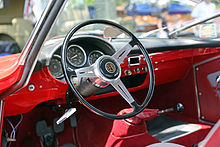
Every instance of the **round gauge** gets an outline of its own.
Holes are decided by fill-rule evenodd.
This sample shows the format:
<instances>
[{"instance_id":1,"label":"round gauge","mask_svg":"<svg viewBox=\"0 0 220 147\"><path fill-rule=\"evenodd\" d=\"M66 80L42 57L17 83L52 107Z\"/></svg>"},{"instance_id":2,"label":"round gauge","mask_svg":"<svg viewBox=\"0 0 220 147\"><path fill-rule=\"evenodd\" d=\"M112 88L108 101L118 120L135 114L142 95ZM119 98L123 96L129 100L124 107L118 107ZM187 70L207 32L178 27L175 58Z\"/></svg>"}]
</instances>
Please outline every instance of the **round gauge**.
<instances>
[{"instance_id":1,"label":"round gauge","mask_svg":"<svg viewBox=\"0 0 220 147\"><path fill-rule=\"evenodd\" d=\"M58 79L63 78L64 75L63 74L61 62L61 57L58 55L54 55L50 61L49 68L50 73L56 78Z\"/></svg>"},{"instance_id":2,"label":"round gauge","mask_svg":"<svg viewBox=\"0 0 220 147\"><path fill-rule=\"evenodd\" d=\"M89 54L88 59L90 65L94 64L97 59L103 55L104 55L101 51L95 50L93 51Z\"/></svg>"},{"instance_id":3,"label":"round gauge","mask_svg":"<svg viewBox=\"0 0 220 147\"><path fill-rule=\"evenodd\" d=\"M86 54L82 47L81 47L78 45L72 45L68 47L67 52L67 59L68 61L72 66L79 67L83 66L86 62Z\"/></svg>"}]
</instances>

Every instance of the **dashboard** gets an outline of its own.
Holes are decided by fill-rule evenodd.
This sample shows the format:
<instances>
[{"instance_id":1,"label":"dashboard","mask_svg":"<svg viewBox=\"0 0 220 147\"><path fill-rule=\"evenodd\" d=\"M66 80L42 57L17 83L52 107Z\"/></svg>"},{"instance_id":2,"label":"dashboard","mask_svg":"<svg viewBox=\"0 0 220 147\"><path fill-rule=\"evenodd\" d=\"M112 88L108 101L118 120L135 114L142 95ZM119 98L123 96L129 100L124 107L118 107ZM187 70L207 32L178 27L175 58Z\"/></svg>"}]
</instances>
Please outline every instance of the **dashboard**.
<instances>
[{"instance_id":1,"label":"dashboard","mask_svg":"<svg viewBox=\"0 0 220 147\"><path fill-rule=\"evenodd\" d=\"M113 55L115 51L115 48L109 44L106 40L95 37L82 36L78 38L74 38L69 44L67 50L67 62L69 70L74 70L78 68L89 66L95 63L96 60L100 57L104 55ZM145 61L143 55L140 54L140 50L137 52L131 53L124 61L121 65L122 71L122 76L121 80L125 83L126 87L129 88L140 86L144 81L146 77L148 69ZM56 79L60 81L65 82L64 74L63 74L61 62L61 46L57 47L49 60L49 64L48 67L50 74ZM105 94L106 93L115 91L113 87L110 84L108 87L104 89L99 89L96 93L95 91L95 95ZM73 81L74 84L77 85L77 81ZM138 78L140 80L135 80Z\"/></svg>"},{"instance_id":2,"label":"dashboard","mask_svg":"<svg viewBox=\"0 0 220 147\"><path fill-rule=\"evenodd\" d=\"M51 101L55 101L58 105L61 104L66 103L68 92L68 87L63 74L61 66L61 49L64 38L57 38L46 42L41 52L37 63L33 73L30 78L30 80L26 87L9 96L5 101L6 103L5 108L6 112L5 116L9 116L28 112L40 103ZM179 80L185 76L192 65L203 60L216 56L220 49L219 47L209 47L209 43L207 44L208 48L197 46L197 48L189 48L193 45L188 46L188 41L184 40L179 42L176 39L172 46L173 40L156 40L146 39L141 41L148 51L153 64L155 77L155 82L156 86ZM102 55L113 55L116 51L125 46L128 40L124 39L117 39L110 41L100 38L83 35L72 39L69 44L69 57L68 66L73 69L89 66L90 64L94 63L97 58ZM122 74L121 79L130 92L148 88L148 71L146 63L139 49L135 46L121 65ZM98 91L85 99L91 100L110 97L118 94L110 84L109 86ZM181 45L182 42L183 46L177 46L177 44ZM75 97L71 94L71 98ZM76 52L77 56L74 55Z\"/></svg>"}]
</instances>

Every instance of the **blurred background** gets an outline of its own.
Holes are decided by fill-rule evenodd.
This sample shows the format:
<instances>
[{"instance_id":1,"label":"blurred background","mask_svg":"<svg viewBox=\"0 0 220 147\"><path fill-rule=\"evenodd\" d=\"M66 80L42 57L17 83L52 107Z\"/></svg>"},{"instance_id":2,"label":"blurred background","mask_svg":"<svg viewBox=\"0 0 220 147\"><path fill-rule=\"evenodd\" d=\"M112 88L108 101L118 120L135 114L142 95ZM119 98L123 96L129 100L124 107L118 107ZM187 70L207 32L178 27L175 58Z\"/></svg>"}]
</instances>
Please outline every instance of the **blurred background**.
<instances>
[{"instance_id":1,"label":"blurred background","mask_svg":"<svg viewBox=\"0 0 220 147\"><path fill-rule=\"evenodd\" d=\"M144 37L167 38L167 35L162 35L163 32L167 33L196 20L191 14L197 5L204 1L198 0L68 0L64 9L56 23L48 39L54 38L56 36L63 36L75 25L83 21L90 19L95 19L99 18L112 20L122 25L134 33L138 37ZM1 55L5 55L20 52L23 48L31 32L42 13L48 2L48 0L0 0L0 51ZM192 28L181 33L178 37L198 37ZM211 0L211 3L215 5L215 12L219 12L220 8L220 0ZM213 21L215 22L217 31L220 32L220 22L218 18ZM163 31L158 31L149 35L143 35L144 33L161 28ZM101 31L97 33L102 33Z\"/></svg>"}]
</instances>

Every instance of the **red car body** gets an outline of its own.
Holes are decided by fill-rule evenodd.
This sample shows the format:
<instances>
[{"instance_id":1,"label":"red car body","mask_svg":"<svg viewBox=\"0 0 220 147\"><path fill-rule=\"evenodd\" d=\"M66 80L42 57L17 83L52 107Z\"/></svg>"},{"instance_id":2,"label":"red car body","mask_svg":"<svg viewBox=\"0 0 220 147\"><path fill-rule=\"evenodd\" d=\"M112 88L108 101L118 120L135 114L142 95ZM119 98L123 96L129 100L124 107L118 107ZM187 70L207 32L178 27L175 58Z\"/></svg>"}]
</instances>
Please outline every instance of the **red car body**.
<instances>
[{"instance_id":1,"label":"red car body","mask_svg":"<svg viewBox=\"0 0 220 147\"><path fill-rule=\"evenodd\" d=\"M148 108L162 109L168 108L179 102L183 104L185 109L183 113L179 114L173 113L167 115L171 117L183 121L195 124L199 124L202 128L198 131L177 139L171 142L187 146L195 144L208 147L220 146L220 123L219 125L220 112L219 83L215 81L220 75L220 40L197 40L192 43L188 40L180 39L167 39L168 46L164 43L157 46L147 48L153 64L155 77L155 92ZM28 54L28 44L22 53L6 56L0 58L0 97L2 101L1 114L1 127L0 132L2 132L3 128L9 131L11 130L4 118L12 118L24 113L24 122L18 130L17 141L12 145L17 146L28 145L21 142L25 137L23 130L35 126L27 123L32 122L28 119L40 118L39 114L45 111L50 116L50 111L39 108L42 103L46 102L55 104L59 106L67 105L66 97L68 88L68 84L64 81L59 80L53 77L50 72L48 66L44 66L33 72L30 77L27 83L22 85L20 89L13 92L13 87L20 81L24 72ZM123 141L118 137L119 143L112 144L108 139L111 133L112 125L113 121L93 115L92 112L88 112L77 102L76 106L80 115L85 115L78 123L75 134L76 138L70 140L79 146L130 146L135 145L140 139L143 143L142 145L138 144L137 146L148 145L158 142L151 138L134 138L123 145ZM146 74L149 72L142 69L147 66L143 56L138 54L134 54L127 57L121 65L122 77L127 77L142 74ZM120 104L125 105L120 100L116 100L118 97L118 92L107 92L97 95L93 95L86 98L86 100L90 101L95 105L102 107L108 110L114 109L115 101L119 101ZM142 97L149 83L148 74L142 83L134 87L127 89L137 97ZM137 55L141 57L139 65L129 66L128 58ZM64 138L73 132L68 128L66 135L57 135L59 146L64 144ZM155 39L141 39L141 42L146 45ZM92 124L91 119L97 119L95 120L103 123L101 124ZM125 74L127 70L132 71L132 75ZM34 129L28 132L36 139L36 135L32 135ZM97 131L91 128L92 125L97 127ZM119 112L120 108L115 108L114 112ZM124 127L119 127L123 133ZM142 70L139 72L135 71L138 68ZM31 86L35 86L33 90L30 90ZM78 132L85 132L84 136ZM36 146L40 144L40 138ZM168 44L173 42L173 46ZM155 44L161 42L157 41Z\"/></svg>"}]
</instances>

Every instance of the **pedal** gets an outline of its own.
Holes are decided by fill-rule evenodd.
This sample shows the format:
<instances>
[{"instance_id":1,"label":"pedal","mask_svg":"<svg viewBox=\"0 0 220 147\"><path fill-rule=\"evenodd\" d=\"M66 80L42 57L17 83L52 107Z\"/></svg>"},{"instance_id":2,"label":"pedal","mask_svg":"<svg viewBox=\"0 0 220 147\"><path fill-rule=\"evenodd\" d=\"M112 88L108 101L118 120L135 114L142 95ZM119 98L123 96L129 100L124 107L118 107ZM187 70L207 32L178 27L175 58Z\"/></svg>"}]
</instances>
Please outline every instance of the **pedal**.
<instances>
[{"instance_id":1,"label":"pedal","mask_svg":"<svg viewBox=\"0 0 220 147\"><path fill-rule=\"evenodd\" d=\"M77 147L75 145L71 144L65 144L61 146L59 147Z\"/></svg>"},{"instance_id":2,"label":"pedal","mask_svg":"<svg viewBox=\"0 0 220 147\"><path fill-rule=\"evenodd\" d=\"M43 121L38 121L36 124L36 135L39 136L39 137L44 135L47 134L48 130L47 132L47 124L45 120L41 120Z\"/></svg>"},{"instance_id":3,"label":"pedal","mask_svg":"<svg viewBox=\"0 0 220 147\"><path fill-rule=\"evenodd\" d=\"M75 114L74 114L68 119L70 119L70 123L71 127L74 127L72 128L77 127L77 120Z\"/></svg>"},{"instance_id":4,"label":"pedal","mask_svg":"<svg viewBox=\"0 0 220 147\"><path fill-rule=\"evenodd\" d=\"M64 122L63 122L59 124L55 123L57 122L59 118L55 118L53 121L53 125L54 131L55 133L59 133L64 131Z\"/></svg>"},{"instance_id":5,"label":"pedal","mask_svg":"<svg viewBox=\"0 0 220 147\"><path fill-rule=\"evenodd\" d=\"M56 137L51 127L49 127L45 130L47 130L47 133L45 135L41 136L42 144L43 142L44 147L57 147L56 138Z\"/></svg>"},{"instance_id":6,"label":"pedal","mask_svg":"<svg viewBox=\"0 0 220 147\"><path fill-rule=\"evenodd\" d=\"M38 121L36 124L36 132L37 136L39 136L44 147L55 147L57 146L56 141L56 137L54 133L52 128L47 126L47 124L45 120L41 120L43 121Z\"/></svg>"}]
</instances>

